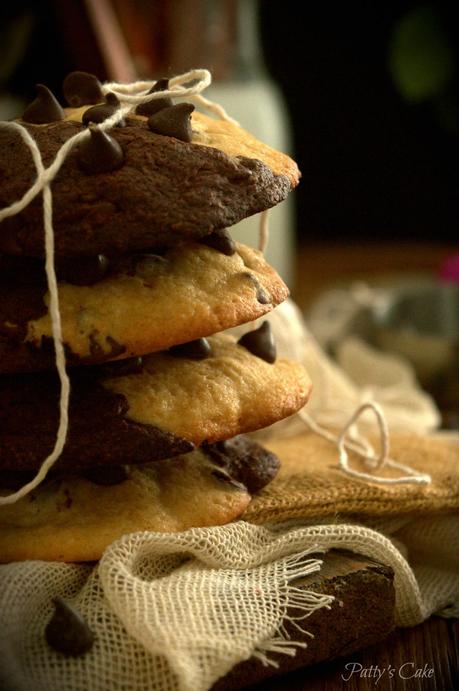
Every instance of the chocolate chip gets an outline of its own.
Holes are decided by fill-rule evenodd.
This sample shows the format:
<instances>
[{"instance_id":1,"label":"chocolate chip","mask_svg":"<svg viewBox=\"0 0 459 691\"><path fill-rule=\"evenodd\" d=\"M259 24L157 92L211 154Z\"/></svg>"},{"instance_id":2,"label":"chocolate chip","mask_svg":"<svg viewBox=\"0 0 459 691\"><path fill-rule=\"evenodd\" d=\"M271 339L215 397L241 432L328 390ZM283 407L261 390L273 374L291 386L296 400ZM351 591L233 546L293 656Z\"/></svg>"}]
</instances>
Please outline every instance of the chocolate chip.
<instances>
[{"instance_id":1,"label":"chocolate chip","mask_svg":"<svg viewBox=\"0 0 459 691\"><path fill-rule=\"evenodd\" d=\"M161 98L155 99L145 103L140 104L136 107L135 112L140 115L149 116L161 110L161 109L173 106L173 100L169 97L163 97ZM159 79L156 83L148 92L150 94L169 89L169 79Z\"/></svg>"},{"instance_id":2,"label":"chocolate chip","mask_svg":"<svg viewBox=\"0 0 459 691\"><path fill-rule=\"evenodd\" d=\"M53 94L45 85L37 84L36 86L37 96L26 108L22 116L22 120L34 124L44 124L64 119L65 115L64 111Z\"/></svg>"},{"instance_id":3,"label":"chocolate chip","mask_svg":"<svg viewBox=\"0 0 459 691\"><path fill-rule=\"evenodd\" d=\"M236 251L236 244L227 229L220 229L204 237L200 242L228 256L232 256Z\"/></svg>"},{"instance_id":4,"label":"chocolate chip","mask_svg":"<svg viewBox=\"0 0 459 691\"><path fill-rule=\"evenodd\" d=\"M83 71L73 71L66 76L63 83L63 91L65 99L71 107L80 107L84 105L100 103L104 98L100 83L96 76Z\"/></svg>"},{"instance_id":5,"label":"chocolate chip","mask_svg":"<svg viewBox=\"0 0 459 691\"><path fill-rule=\"evenodd\" d=\"M148 120L148 125L151 131L157 134L173 137L185 142L191 142L192 138L191 119L191 114L195 109L193 105L189 103L181 103L167 108L164 108L158 112L150 116Z\"/></svg>"},{"instance_id":6,"label":"chocolate chip","mask_svg":"<svg viewBox=\"0 0 459 691\"><path fill-rule=\"evenodd\" d=\"M241 490L246 491L246 487L241 483L235 480L229 475L225 471L218 469L214 469L211 471L211 475L221 482L223 482L232 486L237 489Z\"/></svg>"},{"instance_id":7,"label":"chocolate chip","mask_svg":"<svg viewBox=\"0 0 459 691\"><path fill-rule=\"evenodd\" d=\"M223 469L227 476L240 483L252 494L260 490L274 478L278 471L280 464L278 459L275 455L243 436L239 436L225 441L212 444L203 444L200 449L208 455L213 463Z\"/></svg>"},{"instance_id":8,"label":"chocolate chip","mask_svg":"<svg viewBox=\"0 0 459 691\"><path fill-rule=\"evenodd\" d=\"M90 125L90 136L82 142L78 148L78 161L81 168L87 173L104 173L113 171L120 167L124 161L124 153L118 141L98 128Z\"/></svg>"},{"instance_id":9,"label":"chocolate chip","mask_svg":"<svg viewBox=\"0 0 459 691\"><path fill-rule=\"evenodd\" d=\"M45 636L48 644L57 651L72 656L76 656L83 655L91 649L94 643L95 637L82 615L61 597L57 597L53 599L55 611L47 625L45 631Z\"/></svg>"},{"instance_id":10,"label":"chocolate chip","mask_svg":"<svg viewBox=\"0 0 459 691\"><path fill-rule=\"evenodd\" d=\"M276 348L273 336L269 322L265 321L258 329L249 332L243 335L238 341L239 345L245 347L249 352L271 364L275 362L276 358Z\"/></svg>"},{"instance_id":11,"label":"chocolate chip","mask_svg":"<svg viewBox=\"0 0 459 691\"><path fill-rule=\"evenodd\" d=\"M110 486L122 483L129 478L130 471L129 467L124 465L117 465L115 466L105 466L92 468L83 473L83 477L87 480L97 485L106 486Z\"/></svg>"},{"instance_id":12,"label":"chocolate chip","mask_svg":"<svg viewBox=\"0 0 459 691\"><path fill-rule=\"evenodd\" d=\"M169 349L169 353L175 357L179 357L193 359L204 359L208 357L212 354L212 349L209 341L205 338L200 338L189 342L174 346Z\"/></svg>"},{"instance_id":13,"label":"chocolate chip","mask_svg":"<svg viewBox=\"0 0 459 691\"><path fill-rule=\"evenodd\" d=\"M108 118L112 116L119 107L120 103L118 98L114 93L110 92L106 94L105 103L94 106L88 109L83 113L82 120L83 124L87 126L90 123L100 124ZM118 123L118 126L124 126L124 119Z\"/></svg>"},{"instance_id":14,"label":"chocolate chip","mask_svg":"<svg viewBox=\"0 0 459 691\"><path fill-rule=\"evenodd\" d=\"M253 284L256 289L256 298L260 304L270 304L272 300L270 296L264 288L260 284L257 277L249 271L245 272L242 272L242 276L246 277Z\"/></svg>"},{"instance_id":15,"label":"chocolate chip","mask_svg":"<svg viewBox=\"0 0 459 691\"><path fill-rule=\"evenodd\" d=\"M89 349L92 356L97 358L103 356L104 352L101 346L97 340L98 331L92 331L89 335Z\"/></svg>"},{"instance_id":16,"label":"chocolate chip","mask_svg":"<svg viewBox=\"0 0 459 691\"><path fill-rule=\"evenodd\" d=\"M101 365L99 370L103 377L114 377L138 374L143 371L143 359L140 355L136 357L129 358L112 362L108 362Z\"/></svg>"},{"instance_id":17,"label":"chocolate chip","mask_svg":"<svg viewBox=\"0 0 459 691\"><path fill-rule=\"evenodd\" d=\"M271 299L267 292L266 292L262 286L257 287L257 301L261 304L269 304L271 303Z\"/></svg>"},{"instance_id":18,"label":"chocolate chip","mask_svg":"<svg viewBox=\"0 0 459 691\"><path fill-rule=\"evenodd\" d=\"M74 259L61 258L57 260L56 269L59 280L63 280L74 285L91 285L103 279L108 273L110 266L110 261L105 255L101 254L91 257L81 257L76 260Z\"/></svg>"},{"instance_id":19,"label":"chocolate chip","mask_svg":"<svg viewBox=\"0 0 459 691\"><path fill-rule=\"evenodd\" d=\"M118 98L115 93L111 92L108 92L105 97L106 104L114 108L115 109L119 107L120 106L120 102Z\"/></svg>"},{"instance_id":20,"label":"chocolate chip","mask_svg":"<svg viewBox=\"0 0 459 691\"><path fill-rule=\"evenodd\" d=\"M225 441L222 441L212 444L205 442L202 444L201 449L208 456L210 457L215 464L223 468L225 468L228 464L228 460L226 443Z\"/></svg>"}]
</instances>

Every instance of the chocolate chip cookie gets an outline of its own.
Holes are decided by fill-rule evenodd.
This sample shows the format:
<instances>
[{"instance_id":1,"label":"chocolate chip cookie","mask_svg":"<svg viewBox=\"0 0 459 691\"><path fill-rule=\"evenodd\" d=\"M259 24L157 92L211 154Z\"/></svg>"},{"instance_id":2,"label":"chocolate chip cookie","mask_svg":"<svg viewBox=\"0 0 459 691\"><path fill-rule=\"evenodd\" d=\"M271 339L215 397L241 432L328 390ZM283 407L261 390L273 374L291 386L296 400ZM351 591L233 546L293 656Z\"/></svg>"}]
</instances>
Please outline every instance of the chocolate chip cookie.
<instances>
[{"instance_id":1,"label":"chocolate chip cookie","mask_svg":"<svg viewBox=\"0 0 459 691\"><path fill-rule=\"evenodd\" d=\"M61 262L58 266L65 278L58 285L63 338L68 364L91 364L113 359L143 355L202 337L260 317L288 296L288 290L283 282L258 251L238 244L230 256L205 245L187 244L173 248L159 256L152 254L138 254L95 264L94 278L102 277L91 285L76 285L74 281L91 280L89 261L73 260L71 268ZM0 373L29 371L52 368L54 363L51 320L48 311L49 299L40 260L8 258L0 257ZM79 262L82 266L81 277L76 275Z\"/></svg>"},{"instance_id":2,"label":"chocolate chip cookie","mask_svg":"<svg viewBox=\"0 0 459 691\"><path fill-rule=\"evenodd\" d=\"M279 465L278 458L249 439L240 438L212 447L207 447L175 458L130 468L121 482L107 486L78 475L59 476L48 479L32 494L12 506L0 507L0 561L35 559L58 561L86 561L99 559L109 544L126 533L147 530L164 532L185 530L189 528L224 524L240 516L248 506L253 492L260 489L276 475Z\"/></svg>"},{"instance_id":3,"label":"chocolate chip cookie","mask_svg":"<svg viewBox=\"0 0 459 691\"><path fill-rule=\"evenodd\" d=\"M270 148L236 125L210 118L195 111L191 116L191 142L151 130L146 116L134 115L127 118L124 127L115 127L107 134L93 132L69 154L53 183L53 219L56 255L61 256L115 255L174 246L179 241L196 241L214 231L234 224L246 217L271 207L283 200L299 180L299 173L295 163L287 156ZM0 129L0 209L21 198L34 181L36 173L30 152L16 131ZM22 212L0 222L0 252L13 255L44 256L42 201L39 194ZM67 110L63 118L40 124L22 121L39 146L45 165L49 165L64 142L86 128L82 121L88 106Z\"/></svg>"},{"instance_id":4,"label":"chocolate chip cookie","mask_svg":"<svg viewBox=\"0 0 459 691\"><path fill-rule=\"evenodd\" d=\"M208 348L204 354L194 347L191 352L164 351L144 357L141 362L122 361L104 366L76 368L71 375L71 391L68 438L62 454L54 465L55 469L88 468L100 465L115 465L144 463L184 453L205 442L212 443L264 427L292 414L305 404L310 393L311 385L305 370L298 364L280 358L271 364L234 341L232 337L220 334L206 340ZM0 379L0 470L36 470L53 447L58 423L58 379L53 373L4 375Z\"/></svg>"}]
</instances>

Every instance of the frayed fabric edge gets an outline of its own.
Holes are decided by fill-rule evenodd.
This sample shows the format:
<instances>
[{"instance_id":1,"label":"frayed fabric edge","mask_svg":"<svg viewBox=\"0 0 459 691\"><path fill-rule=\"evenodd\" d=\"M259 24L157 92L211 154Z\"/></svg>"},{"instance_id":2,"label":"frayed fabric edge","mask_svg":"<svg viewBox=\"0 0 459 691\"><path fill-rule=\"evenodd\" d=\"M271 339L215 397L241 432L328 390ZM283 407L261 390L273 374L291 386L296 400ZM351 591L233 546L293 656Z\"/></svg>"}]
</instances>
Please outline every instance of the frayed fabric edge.
<instances>
[{"instance_id":1,"label":"frayed fabric edge","mask_svg":"<svg viewBox=\"0 0 459 691\"><path fill-rule=\"evenodd\" d=\"M271 654L282 654L293 658L299 649L307 648L307 642L292 639L287 627L291 626L304 636L314 636L297 622L307 619L311 614L322 608L329 609L336 597L297 587L293 583L302 578L320 570L323 562L319 559L310 559L311 548L305 552L292 555L283 560L286 568L284 583L278 596L278 603L282 613L279 624L273 636L257 645L252 655L264 665L279 668L279 662L272 658ZM295 615L291 610L296 610Z\"/></svg>"}]
</instances>

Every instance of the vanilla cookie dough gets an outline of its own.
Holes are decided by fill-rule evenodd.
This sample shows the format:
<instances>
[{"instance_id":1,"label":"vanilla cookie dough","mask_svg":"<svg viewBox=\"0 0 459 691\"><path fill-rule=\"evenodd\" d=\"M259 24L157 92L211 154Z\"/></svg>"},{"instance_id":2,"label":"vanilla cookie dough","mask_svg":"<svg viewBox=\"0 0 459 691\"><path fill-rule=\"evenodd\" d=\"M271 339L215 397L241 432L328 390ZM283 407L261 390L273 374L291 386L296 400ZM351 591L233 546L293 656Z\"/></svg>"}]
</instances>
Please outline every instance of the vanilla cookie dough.
<instances>
[{"instance_id":1,"label":"vanilla cookie dough","mask_svg":"<svg viewBox=\"0 0 459 691\"><path fill-rule=\"evenodd\" d=\"M306 372L300 364L282 359L270 364L236 343L232 337L221 334L207 339L210 353L203 359L194 359L184 354L164 351L146 356L139 361L120 361L97 367L77 367L70 373L71 389L68 437L62 454L56 462L55 469L76 469L104 465L144 463L184 453L206 442L212 443L267 426L294 413L305 404L310 394L311 384ZM39 467L54 446L58 421L59 384L54 372L0 376L0 470L33 470Z\"/></svg>"},{"instance_id":2,"label":"vanilla cookie dough","mask_svg":"<svg viewBox=\"0 0 459 691\"><path fill-rule=\"evenodd\" d=\"M154 424L165 430L181 436L198 445L206 441L213 442L264 427L293 414L307 402L311 391L311 382L304 368L298 363L284 359L278 359L272 364L254 355L228 335L219 334L208 339L212 349L212 356L201 360L189 360L185 358L175 358L164 352L153 354L144 358L143 370L137 374L106 379L103 383L105 388L126 398L129 408L126 416L134 422L142 424Z\"/></svg>"},{"instance_id":3,"label":"vanilla cookie dough","mask_svg":"<svg viewBox=\"0 0 459 691\"><path fill-rule=\"evenodd\" d=\"M0 561L5 562L29 559L39 559L57 561L90 561L99 559L107 545L127 533L148 530L163 532L183 531L189 528L219 525L229 522L242 514L250 503L252 493L268 483L277 473L279 462L275 456L250 440L239 438L216 446L197 450L183 456L131 468L125 480L115 485L103 486L78 476L66 476L47 479L31 494L13 505L0 507Z\"/></svg>"},{"instance_id":4,"label":"vanilla cookie dough","mask_svg":"<svg viewBox=\"0 0 459 691\"><path fill-rule=\"evenodd\" d=\"M275 271L266 262L260 252L240 244L236 245L236 251L230 257L201 243L176 246L163 255L139 254L116 261L114 271L91 285L77 285L67 282L59 282L58 287L63 339L68 364L91 364L119 358L126 358L153 352L215 333L262 316L288 296L288 289ZM0 304L0 373L46 369L54 367L54 354L51 346L52 326L48 311L49 298L44 281L38 286L31 281L27 261L22 272L20 260L15 265L15 283L10 282L13 276L0 277L2 300Z\"/></svg>"},{"instance_id":5,"label":"vanilla cookie dough","mask_svg":"<svg viewBox=\"0 0 459 691\"><path fill-rule=\"evenodd\" d=\"M135 114L127 118L124 127L115 127L104 137L101 132L93 137L93 144L82 143L71 151L53 183L53 219L56 255L77 256L103 254L122 254L168 247L180 241L196 241L214 231L234 224L246 217L269 208L283 200L299 181L299 169L290 158L260 142L237 125L210 118L195 111L191 116L191 142L153 132L148 125L148 118ZM0 207L5 207L22 197L37 176L30 152L16 131L0 129L0 145L2 156L0 163ZM3 220L0 225L0 252L13 255L44 256L42 201L39 194L21 213ZM39 145L45 165L49 165L64 142L85 128L81 121L88 107L66 110L63 118L40 124L21 121ZM107 103L92 107L106 109L106 117L117 107ZM96 152L92 158L88 153L88 146Z\"/></svg>"}]
</instances>

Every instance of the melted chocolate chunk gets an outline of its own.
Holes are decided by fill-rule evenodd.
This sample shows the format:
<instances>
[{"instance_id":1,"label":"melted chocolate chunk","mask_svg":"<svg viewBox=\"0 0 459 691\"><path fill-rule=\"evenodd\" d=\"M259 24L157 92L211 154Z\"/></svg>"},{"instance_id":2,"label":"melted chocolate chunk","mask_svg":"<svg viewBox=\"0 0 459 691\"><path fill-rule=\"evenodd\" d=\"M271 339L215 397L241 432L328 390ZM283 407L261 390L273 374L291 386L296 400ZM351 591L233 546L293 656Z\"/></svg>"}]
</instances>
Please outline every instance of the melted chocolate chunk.
<instances>
[{"instance_id":1,"label":"melted chocolate chunk","mask_svg":"<svg viewBox=\"0 0 459 691\"><path fill-rule=\"evenodd\" d=\"M236 251L236 244L227 229L220 229L208 235L201 240L201 243L214 249L222 253L227 256L232 256Z\"/></svg>"},{"instance_id":2,"label":"melted chocolate chunk","mask_svg":"<svg viewBox=\"0 0 459 691\"><path fill-rule=\"evenodd\" d=\"M195 340L171 347L168 352L175 357L181 358L198 359L204 359L212 355L212 349L209 341L205 338L200 338Z\"/></svg>"},{"instance_id":3,"label":"melted chocolate chunk","mask_svg":"<svg viewBox=\"0 0 459 691\"><path fill-rule=\"evenodd\" d=\"M124 163L124 153L119 143L112 137L96 127L90 126L90 136L82 142L78 148L78 159L80 167L87 173L103 173L110 172L119 168Z\"/></svg>"},{"instance_id":4,"label":"melted chocolate chunk","mask_svg":"<svg viewBox=\"0 0 459 691\"><path fill-rule=\"evenodd\" d=\"M120 484L128 479L130 472L129 467L125 465L119 465L117 466L95 467L84 472L82 476L87 480L97 485L106 486L110 486Z\"/></svg>"},{"instance_id":5,"label":"melted chocolate chunk","mask_svg":"<svg viewBox=\"0 0 459 691\"><path fill-rule=\"evenodd\" d=\"M23 121L34 124L46 124L64 119L65 115L64 111L50 90L45 85L37 84L36 86L37 96L26 108L22 116Z\"/></svg>"},{"instance_id":6,"label":"melted chocolate chunk","mask_svg":"<svg viewBox=\"0 0 459 691\"><path fill-rule=\"evenodd\" d=\"M243 335L238 341L239 345L245 347L249 352L271 364L275 362L276 358L276 348L273 336L269 322L265 321L258 329L249 332Z\"/></svg>"},{"instance_id":7,"label":"melted chocolate chunk","mask_svg":"<svg viewBox=\"0 0 459 691\"><path fill-rule=\"evenodd\" d=\"M105 98L105 103L96 105L86 110L82 117L83 124L87 126L91 123L100 124L113 115L115 111L119 108L120 104L119 100L113 92L108 92ZM118 124L118 126L124 126L125 122L123 118Z\"/></svg>"},{"instance_id":8,"label":"melted chocolate chunk","mask_svg":"<svg viewBox=\"0 0 459 691\"><path fill-rule=\"evenodd\" d=\"M227 482L229 478L234 482L243 486L252 494L258 491L271 482L279 470L280 464L276 456L245 436L239 436L232 439L212 444L203 444L201 448L216 466L220 466L211 472L214 477L223 482Z\"/></svg>"},{"instance_id":9,"label":"melted chocolate chunk","mask_svg":"<svg viewBox=\"0 0 459 691\"><path fill-rule=\"evenodd\" d=\"M104 98L100 83L96 76L83 71L75 71L68 74L64 80L63 85L63 90L64 96L69 105L76 108L85 105L100 103Z\"/></svg>"},{"instance_id":10,"label":"melted chocolate chunk","mask_svg":"<svg viewBox=\"0 0 459 691\"><path fill-rule=\"evenodd\" d=\"M110 260L102 254L90 257L82 257L77 260L73 259L62 258L57 260L56 272L59 280L68 282L74 285L92 285L103 279L108 275L110 267Z\"/></svg>"},{"instance_id":11,"label":"melted chocolate chunk","mask_svg":"<svg viewBox=\"0 0 459 691\"><path fill-rule=\"evenodd\" d=\"M169 97L163 97L152 100L152 101L140 104L136 107L135 112L140 115L149 116L165 108L173 106L173 100ZM156 83L149 91L149 94L158 92L169 89L169 79L159 79Z\"/></svg>"},{"instance_id":12,"label":"melted chocolate chunk","mask_svg":"<svg viewBox=\"0 0 459 691\"><path fill-rule=\"evenodd\" d=\"M139 374L143 369L143 359L140 355L132 358L104 363L99 367L103 377L119 377L134 374Z\"/></svg>"},{"instance_id":13,"label":"melted chocolate chunk","mask_svg":"<svg viewBox=\"0 0 459 691\"><path fill-rule=\"evenodd\" d=\"M61 597L57 597L52 600L55 607L55 611L47 625L45 631L45 635L48 645L57 651L70 656L79 656L84 654L92 648L94 643L95 637L82 615Z\"/></svg>"},{"instance_id":14,"label":"melted chocolate chunk","mask_svg":"<svg viewBox=\"0 0 459 691\"><path fill-rule=\"evenodd\" d=\"M148 125L151 131L157 134L173 137L185 142L192 142L191 114L195 108L191 103L181 103L167 108L164 108L158 112L150 116L148 120Z\"/></svg>"}]
</instances>

